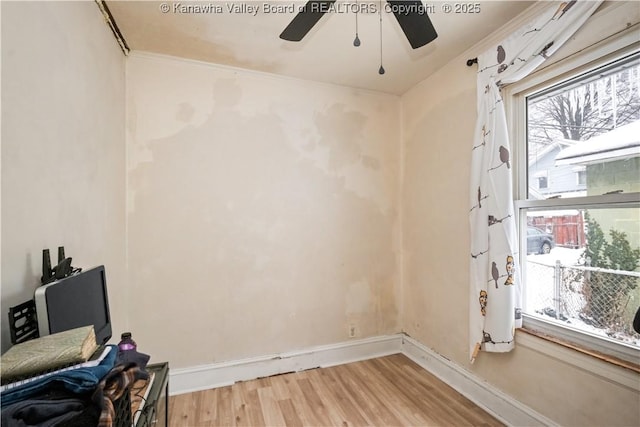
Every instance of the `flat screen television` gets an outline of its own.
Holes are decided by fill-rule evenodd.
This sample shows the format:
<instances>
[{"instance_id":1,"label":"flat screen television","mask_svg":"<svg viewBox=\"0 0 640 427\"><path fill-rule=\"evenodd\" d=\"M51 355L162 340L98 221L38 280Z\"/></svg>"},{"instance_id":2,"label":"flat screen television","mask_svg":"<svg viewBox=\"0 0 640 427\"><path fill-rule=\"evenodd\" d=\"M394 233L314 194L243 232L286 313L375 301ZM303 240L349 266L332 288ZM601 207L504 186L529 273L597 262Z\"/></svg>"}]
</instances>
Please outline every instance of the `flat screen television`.
<instances>
[{"instance_id":1,"label":"flat screen television","mask_svg":"<svg viewBox=\"0 0 640 427\"><path fill-rule=\"evenodd\" d=\"M93 325L95 331L97 344L104 344L110 339L112 334L105 271L104 266L99 266L39 287L35 292L34 297L38 322L39 335L43 336L83 326Z\"/></svg>"}]
</instances>

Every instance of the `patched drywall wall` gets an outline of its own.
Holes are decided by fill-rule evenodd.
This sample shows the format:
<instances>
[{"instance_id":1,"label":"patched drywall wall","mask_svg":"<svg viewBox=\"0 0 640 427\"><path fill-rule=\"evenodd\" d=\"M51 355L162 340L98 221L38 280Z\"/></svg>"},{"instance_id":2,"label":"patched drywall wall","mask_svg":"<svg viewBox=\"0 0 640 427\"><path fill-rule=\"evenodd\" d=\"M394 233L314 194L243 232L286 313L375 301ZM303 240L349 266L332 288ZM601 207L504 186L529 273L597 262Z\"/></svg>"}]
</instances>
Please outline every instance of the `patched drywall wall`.
<instances>
[{"instance_id":1,"label":"patched drywall wall","mask_svg":"<svg viewBox=\"0 0 640 427\"><path fill-rule=\"evenodd\" d=\"M556 355L552 356L530 346L517 345L513 352L506 354L481 353L474 365L470 365L468 349L469 271L469 245L470 237L468 216L469 174L476 109L476 69L465 66L465 61L470 55L465 55L450 63L402 97L403 125L403 190L402 194L403 254L403 328L409 335L548 418L562 425L639 425L640 421L638 390L576 366ZM564 57L626 27L628 22L639 22L637 5L630 3L607 5L602 9L616 9L606 20L596 16L572 39L568 48L559 52L559 57ZM592 364L613 370L604 363L593 360Z\"/></svg>"},{"instance_id":2,"label":"patched drywall wall","mask_svg":"<svg viewBox=\"0 0 640 427\"><path fill-rule=\"evenodd\" d=\"M131 312L131 327L141 349L177 368L299 349L348 340L352 325L358 338L399 332L399 229L398 222L399 132L399 101L398 97L218 67L159 56L134 54L127 61L128 166L128 257L130 292L137 309Z\"/></svg>"},{"instance_id":3,"label":"patched drywall wall","mask_svg":"<svg viewBox=\"0 0 640 427\"><path fill-rule=\"evenodd\" d=\"M2 270L1 274L2 312L2 351L10 346L7 319L8 308L32 298L42 273L42 249L49 248L55 264L58 245L64 245L75 266L89 268L103 263L106 267L114 335L126 328L125 245L125 129L124 55L107 26L99 9L94 2L1 2L2 12L2 194Z\"/></svg>"}]
</instances>

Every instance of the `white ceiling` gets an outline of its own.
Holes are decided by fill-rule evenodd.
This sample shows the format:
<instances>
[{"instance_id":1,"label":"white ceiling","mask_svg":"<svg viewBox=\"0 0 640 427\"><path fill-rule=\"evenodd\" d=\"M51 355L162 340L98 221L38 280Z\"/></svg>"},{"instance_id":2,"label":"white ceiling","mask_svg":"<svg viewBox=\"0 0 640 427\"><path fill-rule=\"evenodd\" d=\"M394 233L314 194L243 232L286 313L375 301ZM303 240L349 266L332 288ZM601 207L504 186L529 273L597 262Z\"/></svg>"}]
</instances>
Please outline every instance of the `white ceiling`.
<instances>
[{"instance_id":1,"label":"white ceiling","mask_svg":"<svg viewBox=\"0 0 640 427\"><path fill-rule=\"evenodd\" d=\"M382 61L386 72L383 76L378 73L380 62L380 19L378 13L361 13L357 15L361 46L356 48L353 43L355 33L356 15L348 11L356 0L337 0L337 13L326 13L301 42L290 42L279 39L279 35L296 13L266 13L265 3L271 6L300 7L306 3L300 0L278 1L209 0L197 2L109 0L107 4L130 49L157 53L294 77L396 94L403 93L534 3L529 1L479 1L479 13L444 13L443 8L456 6L455 2L432 1L425 4L438 35L436 40L425 46L415 50L411 48L393 15L389 13L382 13ZM210 9L211 13L184 13L185 8L195 5ZM358 0L359 7L374 6L376 10L380 10L379 1ZM231 7L244 8L240 11L230 11ZM254 8L258 12L254 15L250 8ZM162 13L168 5L169 12ZM214 12L218 6L222 10Z\"/></svg>"}]
</instances>

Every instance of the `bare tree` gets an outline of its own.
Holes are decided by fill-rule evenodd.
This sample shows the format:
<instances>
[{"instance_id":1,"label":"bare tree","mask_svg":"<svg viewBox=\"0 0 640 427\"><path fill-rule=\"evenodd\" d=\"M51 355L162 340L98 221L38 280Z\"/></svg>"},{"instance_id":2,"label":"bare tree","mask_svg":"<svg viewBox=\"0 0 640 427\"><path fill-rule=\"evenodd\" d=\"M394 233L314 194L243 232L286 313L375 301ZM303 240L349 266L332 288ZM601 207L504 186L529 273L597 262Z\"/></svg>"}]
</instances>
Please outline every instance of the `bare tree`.
<instances>
[{"instance_id":1,"label":"bare tree","mask_svg":"<svg viewBox=\"0 0 640 427\"><path fill-rule=\"evenodd\" d=\"M549 96L534 98L528 103L528 116L529 144L541 146L547 145L560 138L577 141L585 140L623 125L640 119L640 66L636 65L611 75L604 76L600 78Z\"/></svg>"}]
</instances>

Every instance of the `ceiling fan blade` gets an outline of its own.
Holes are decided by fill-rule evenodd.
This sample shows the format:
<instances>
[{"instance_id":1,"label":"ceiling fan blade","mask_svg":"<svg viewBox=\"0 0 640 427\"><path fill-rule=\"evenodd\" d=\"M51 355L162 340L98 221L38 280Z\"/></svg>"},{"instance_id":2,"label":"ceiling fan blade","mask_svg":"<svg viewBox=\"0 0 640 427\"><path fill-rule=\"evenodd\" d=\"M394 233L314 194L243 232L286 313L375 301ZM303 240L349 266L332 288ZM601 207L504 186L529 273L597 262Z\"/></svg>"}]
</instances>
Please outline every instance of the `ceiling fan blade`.
<instances>
[{"instance_id":1,"label":"ceiling fan blade","mask_svg":"<svg viewBox=\"0 0 640 427\"><path fill-rule=\"evenodd\" d=\"M330 8L330 6L337 0L310 0L305 5L302 10L298 13L280 35L280 38L289 41L301 41L304 37Z\"/></svg>"},{"instance_id":2,"label":"ceiling fan blade","mask_svg":"<svg viewBox=\"0 0 640 427\"><path fill-rule=\"evenodd\" d=\"M387 0L400 26L414 50L425 45L437 38L437 33L426 12L427 8L424 5L421 0Z\"/></svg>"}]
</instances>

